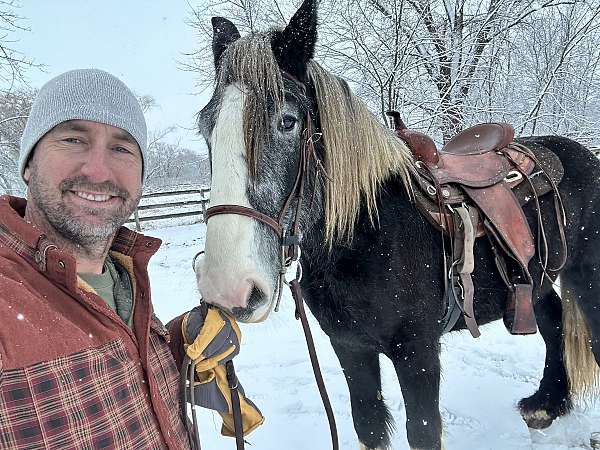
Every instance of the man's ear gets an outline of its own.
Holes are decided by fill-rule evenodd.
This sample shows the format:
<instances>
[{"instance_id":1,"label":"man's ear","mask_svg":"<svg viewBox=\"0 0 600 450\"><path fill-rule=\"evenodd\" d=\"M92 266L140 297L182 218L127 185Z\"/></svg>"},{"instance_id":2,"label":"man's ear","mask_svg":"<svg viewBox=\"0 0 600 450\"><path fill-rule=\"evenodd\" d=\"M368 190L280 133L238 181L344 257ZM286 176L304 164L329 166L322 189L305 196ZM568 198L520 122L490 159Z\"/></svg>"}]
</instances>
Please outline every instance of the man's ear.
<instances>
[{"instance_id":1,"label":"man's ear","mask_svg":"<svg viewBox=\"0 0 600 450\"><path fill-rule=\"evenodd\" d=\"M35 155L35 152L37 148L38 143L36 143L31 150L28 156L23 173L23 178L26 184L28 185L30 181L31 175L32 170L31 169L32 162Z\"/></svg>"},{"instance_id":2,"label":"man's ear","mask_svg":"<svg viewBox=\"0 0 600 450\"><path fill-rule=\"evenodd\" d=\"M28 163L24 170L23 177L24 180L26 184L28 184L30 180L31 174L30 164Z\"/></svg>"}]
</instances>

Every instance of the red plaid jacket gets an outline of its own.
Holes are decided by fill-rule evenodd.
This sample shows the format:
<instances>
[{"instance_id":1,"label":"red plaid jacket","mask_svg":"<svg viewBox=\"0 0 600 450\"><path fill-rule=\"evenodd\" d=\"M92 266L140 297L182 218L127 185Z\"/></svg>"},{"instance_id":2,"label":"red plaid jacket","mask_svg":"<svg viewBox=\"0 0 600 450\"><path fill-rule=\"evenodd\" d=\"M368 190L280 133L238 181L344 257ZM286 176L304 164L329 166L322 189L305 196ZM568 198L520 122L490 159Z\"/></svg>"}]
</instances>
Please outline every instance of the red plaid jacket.
<instances>
[{"instance_id":1,"label":"red plaid jacket","mask_svg":"<svg viewBox=\"0 0 600 450\"><path fill-rule=\"evenodd\" d=\"M159 249L160 241L122 228L112 246L113 254L125 265L134 281L134 326L133 331L95 294L86 290L76 275L74 258L48 242L40 232L22 219L26 203L24 199L0 196L0 449L20 450L57 449L167 449L178 450L191 449L181 414L178 371L169 346L169 334L163 325L153 316L147 272L148 259Z\"/></svg>"}]
</instances>

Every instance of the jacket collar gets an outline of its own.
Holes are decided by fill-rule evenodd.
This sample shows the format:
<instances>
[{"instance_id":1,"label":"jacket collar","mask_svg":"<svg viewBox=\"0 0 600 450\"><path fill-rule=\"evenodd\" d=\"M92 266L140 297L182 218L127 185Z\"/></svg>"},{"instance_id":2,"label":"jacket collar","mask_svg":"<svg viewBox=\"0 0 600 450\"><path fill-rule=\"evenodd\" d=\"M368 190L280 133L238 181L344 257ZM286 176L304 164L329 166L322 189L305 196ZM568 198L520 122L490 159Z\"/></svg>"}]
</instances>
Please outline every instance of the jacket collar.
<instances>
[{"instance_id":1,"label":"jacket collar","mask_svg":"<svg viewBox=\"0 0 600 450\"><path fill-rule=\"evenodd\" d=\"M25 221L24 217L27 201L22 198L7 196L0 196L0 244L12 249L49 278L61 283L70 289L75 289L77 281L76 266L75 258L68 252L59 248L54 244L34 225ZM132 258L135 265L139 262L144 267L152 255L160 248L161 240L134 232L125 227L121 227L114 239L110 249Z\"/></svg>"}]
</instances>

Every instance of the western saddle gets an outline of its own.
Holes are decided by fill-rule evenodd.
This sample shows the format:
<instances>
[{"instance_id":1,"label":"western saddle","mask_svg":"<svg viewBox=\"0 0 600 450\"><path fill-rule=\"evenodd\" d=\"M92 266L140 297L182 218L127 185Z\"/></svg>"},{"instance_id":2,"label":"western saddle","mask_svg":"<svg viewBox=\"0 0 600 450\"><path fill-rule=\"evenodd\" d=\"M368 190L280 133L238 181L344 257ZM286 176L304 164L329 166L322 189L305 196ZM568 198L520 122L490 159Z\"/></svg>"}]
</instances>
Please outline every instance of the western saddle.
<instances>
[{"instance_id":1,"label":"western saddle","mask_svg":"<svg viewBox=\"0 0 600 450\"><path fill-rule=\"evenodd\" d=\"M391 125L397 136L407 144L415 157L415 190L416 204L430 222L450 238L450 250L446 252L446 239L441 240L444 244L445 283L448 308L442 321L446 332L452 328L462 313L469 331L475 338L480 335L474 312L474 288L471 276L474 269L473 247L476 238L487 234L495 255L496 264L509 292L504 315L505 326L513 334L534 334L537 328L532 299L533 281L528 269L529 263L535 252L534 239L521 205L534 198L538 207L538 227L541 231L543 242L546 243L538 202L538 196L553 191L563 250L563 265L566 258L566 246L563 229L565 215L557 188L564 171L559 159L547 149L532 150L514 141L514 128L506 123L491 123L476 125L461 132L439 149L428 135L406 128L397 111L388 111ZM539 255L544 274L547 274L548 251L546 247L544 255ZM512 190L527 189L518 198ZM540 181L534 180L537 175L544 175Z\"/></svg>"}]
</instances>

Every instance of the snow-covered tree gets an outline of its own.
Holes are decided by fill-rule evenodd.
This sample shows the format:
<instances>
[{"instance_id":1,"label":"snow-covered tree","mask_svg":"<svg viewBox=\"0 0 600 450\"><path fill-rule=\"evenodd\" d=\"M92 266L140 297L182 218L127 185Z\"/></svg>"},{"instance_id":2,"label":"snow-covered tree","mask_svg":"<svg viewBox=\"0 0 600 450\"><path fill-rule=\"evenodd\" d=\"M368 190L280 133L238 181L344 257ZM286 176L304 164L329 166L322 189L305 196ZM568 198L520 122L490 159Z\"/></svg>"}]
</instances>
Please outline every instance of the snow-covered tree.
<instances>
[{"instance_id":1,"label":"snow-covered tree","mask_svg":"<svg viewBox=\"0 0 600 450\"><path fill-rule=\"evenodd\" d=\"M173 132L173 127L150 133L147 153L145 162L146 166L146 173L145 186L150 189L154 189L169 186L175 186L183 184L209 184L210 176L208 158L182 146L178 143L172 143L167 141L168 136Z\"/></svg>"},{"instance_id":2,"label":"snow-covered tree","mask_svg":"<svg viewBox=\"0 0 600 450\"><path fill-rule=\"evenodd\" d=\"M35 93L29 90L16 90L16 91L5 93L0 92L0 193L10 193L19 194L25 189L18 171L19 143L25 124Z\"/></svg>"},{"instance_id":3,"label":"snow-covered tree","mask_svg":"<svg viewBox=\"0 0 600 450\"><path fill-rule=\"evenodd\" d=\"M28 30L22 24L24 19L18 14L19 4L18 0L0 0L0 90L8 91L13 87L15 83L23 80L23 69L35 65L32 61L28 59L20 52L16 48L13 33L18 30Z\"/></svg>"},{"instance_id":4,"label":"snow-covered tree","mask_svg":"<svg viewBox=\"0 0 600 450\"><path fill-rule=\"evenodd\" d=\"M549 92L567 87L558 85L559 81L569 84L568 90L580 92L578 100L588 104L592 98L580 99L582 76L587 79L586 86L598 79L588 72L579 76L580 80L560 76L575 57L592 71L598 59L598 50L588 51L592 42L597 48L600 4L599 0L486 0L353 0L338 3L332 0L327 9L335 9L322 24L327 27L325 61L356 83L361 91L381 113L388 109L400 109L410 122L430 131L438 131L444 142L468 125L478 121L510 119L518 125L527 124L535 132L537 117L543 115ZM524 73L522 67L534 64L541 70L538 74ZM548 55L543 68L539 67L539 53ZM508 102L505 94L508 89L512 89L514 103ZM584 91L583 95L593 95L592 91Z\"/></svg>"}]
</instances>

